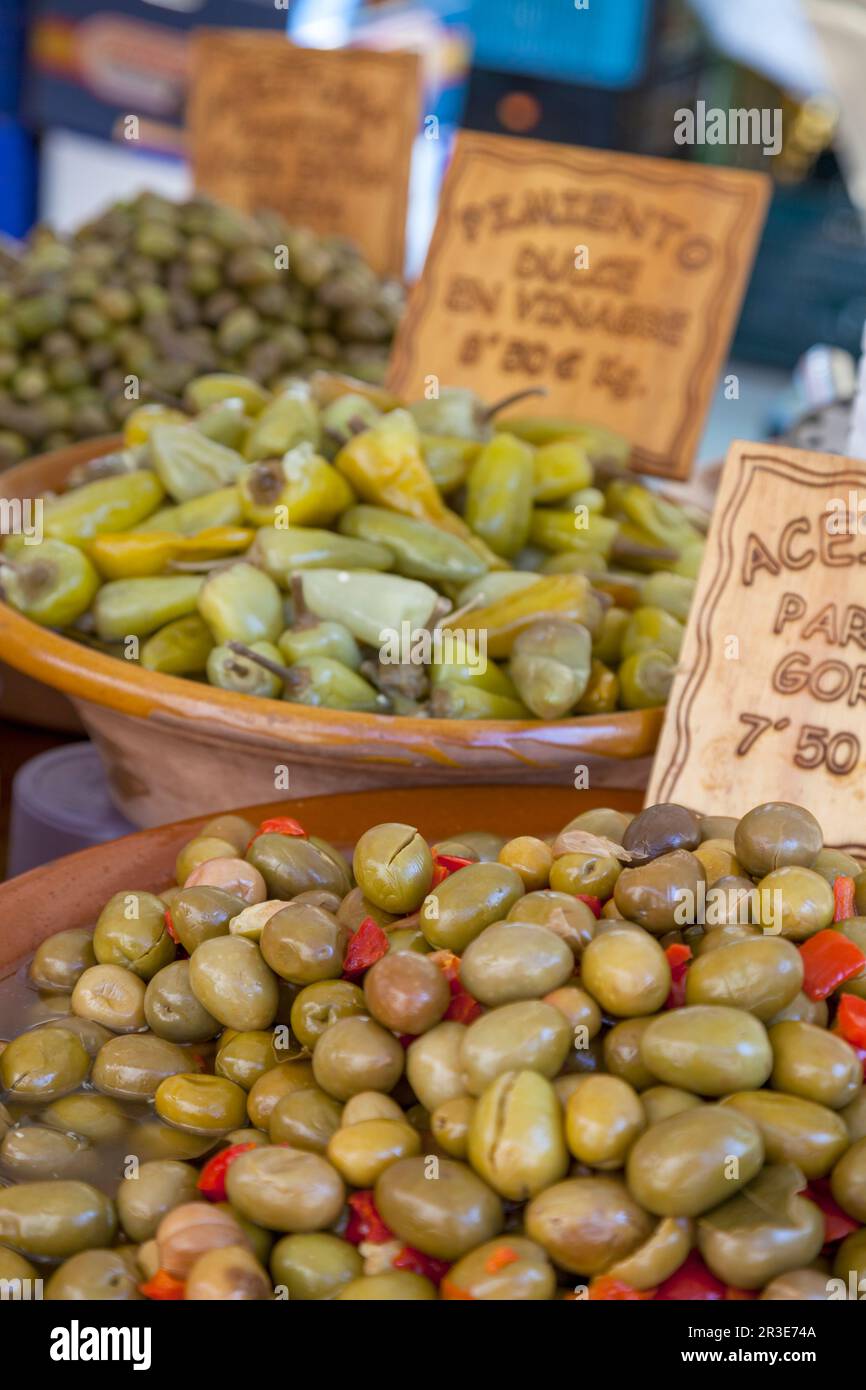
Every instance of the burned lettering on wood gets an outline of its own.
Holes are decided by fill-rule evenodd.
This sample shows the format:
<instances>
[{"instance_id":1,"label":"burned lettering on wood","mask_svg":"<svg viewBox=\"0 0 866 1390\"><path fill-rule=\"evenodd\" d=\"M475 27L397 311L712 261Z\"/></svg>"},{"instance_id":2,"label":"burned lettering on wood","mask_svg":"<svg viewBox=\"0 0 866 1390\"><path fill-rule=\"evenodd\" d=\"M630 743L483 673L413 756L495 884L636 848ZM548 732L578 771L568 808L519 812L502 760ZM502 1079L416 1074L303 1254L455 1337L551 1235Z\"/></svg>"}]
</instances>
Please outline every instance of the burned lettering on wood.
<instances>
[{"instance_id":1,"label":"burned lettering on wood","mask_svg":"<svg viewBox=\"0 0 866 1390\"><path fill-rule=\"evenodd\" d=\"M192 175L198 189L246 212L268 207L284 215L291 224L354 240L377 272L399 276L403 273L407 198L412 147L420 117L419 61L415 53L300 49L278 34L239 30L204 29L193 37L187 124Z\"/></svg>"},{"instance_id":2,"label":"burned lettering on wood","mask_svg":"<svg viewBox=\"0 0 866 1390\"><path fill-rule=\"evenodd\" d=\"M866 854L866 602L854 583L855 567L866 562L866 492L866 463L766 445L733 444L726 461L702 569L648 791L648 802L673 800L713 813L739 816L756 803L782 799L807 806L820 819L828 843L856 854Z\"/></svg>"},{"instance_id":3,"label":"burned lettering on wood","mask_svg":"<svg viewBox=\"0 0 866 1390\"><path fill-rule=\"evenodd\" d=\"M587 420L617 430L631 439L636 468L670 477L687 477L702 424L735 323L765 213L769 184L762 175L461 131L446 180L428 258L396 342L389 385L402 395L419 394L432 374L443 384L470 386L490 400L526 385L545 385L548 394L533 406L538 412Z\"/></svg>"}]
</instances>

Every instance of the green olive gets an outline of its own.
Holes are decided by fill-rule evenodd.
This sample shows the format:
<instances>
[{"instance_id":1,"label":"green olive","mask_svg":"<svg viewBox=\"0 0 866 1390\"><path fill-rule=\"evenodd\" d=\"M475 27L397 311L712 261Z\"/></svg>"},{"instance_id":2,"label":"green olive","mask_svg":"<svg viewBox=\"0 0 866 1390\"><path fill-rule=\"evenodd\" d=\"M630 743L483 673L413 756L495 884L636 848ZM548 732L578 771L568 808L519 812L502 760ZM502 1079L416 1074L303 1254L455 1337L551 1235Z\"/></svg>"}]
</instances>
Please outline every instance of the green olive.
<instances>
[{"instance_id":1,"label":"green olive","mask_svg":"<svg viewBox=\"0 0 866 1390\"><path fill-rule=\"evenodd\" d=\"M460 980L469 992L483 1004L493 1007L520 1000L539 998L566 982L574 972L574 957L570 948L560 936L541 925L514 921L489 926L466 947L460 963Z\"/></svg>"},{"instance_id":2,"label":"green olive","mask_svg":"<svg viewBox=\"0 0 866 1390\"><path fill-rule=\"evenodd\" d=\"M802 1184L802 1175L794 1165L768 1166L746 1189L698 1221L698 1248L710 1271L728 1285L748 1290L760 1288L782 1273L808 1264L818 1256L824 1242L824 1216L816 1205L798 1194L798 1184Z\"/></svg>"},{"instance_id":3,"label":"green olive","mask_svg":"<svg viewBox=\"0 0 866 1390\"><path fill-rule=\"evenodd\" d=\"M866 1136L866 1086L861 1086L851 1101L841 1109L840 1114L846 1126L850 1142L854 1143Z\"/></svg>"},{"instance_id":4,"label":"green olive","mask_svg":"<svg viewBox=\"0 0 866 1390\"><path fill-rule=\"evenodd\" d=\"M824 1301L829 1298L827 1273L814 1268L792 1269L771 1280L759 1295L761 1301Z\"/></svg>"},{"instance_id":5,"label":"green olive","mask_svg":"<svg viewBox=\"0 0 866 1390\"><path fill-rule=\"evenodd\" d=\"M330 891L342 898L352 887L350 872L343 858L336 849L316 837L305 839L268 832L257 837L247 852L247 859L263 876L270 897L288 900L303 892L319 889Z\"/></svg>"},{"instance_id":6,"label":"green olive","mask_svg":"<svg viewBox=\"0 0 866 1390\"><path fill-rule=\"evenodd\" d=\"M178 1206L196 1200L199 1195L197 1187L198 1172L188 1164L173 1160L155 1160L143 1163L132 1173L120 1181L116 1196L117 1211L121 1226L129 1240L138 1243L153 1239L164 1214Z\"/></svg>"},{"instance_id":7,"label":"green olive","mask_svg":"<svg viewBox=\"0 0 866 1390\"><path fill-rule=\"evenodd\" d=\"M644 1034L655 1019L666 1015L651 1015L644 1018L631 1018L618 1023L603 1036L603 1059L606 1070L628 1082L634 1089L640 1092L656 1085L656 1079L645 1063L642 1056L642 1042Z\"/></svg>"},{"instance_id":8,"label":"green olive","mask_svg":"<svg viewBox=\"0 0 866 1390\"><path fill-rule=\"evenodd\" d=\"M38 1123L11 1127L0 1144L0 1167L16 1177L35 1179L62 1178L74 1171L77 1160L86 1146L86 1141L75 1135L66 1134Z\"/></svg>"},{"instance_id":9,"label":"green olive","mask_svg":"<svg viewBox=\"0 0 866 1390\"><path fill-rule=\"evenodd\" d=\"M421 1036L409 1046L406 1056L406 1076L417 1098L431 1113L440 1105L466 1093L461 1054L462 1044L467 1031L463 1024L446 1020Z\"/></svg>"},{"instance_id":10,"label":"green olive","mask_svg":"<svg viewBox=\"0 0 866 1390\"><path fill-rule=\"evenodd\" d=\"M797 1096L771 1090L757 1090L735 1093L725 1098L722 1103L733 1107L753 1121L762 1134L768 1163L794 1163L809 1180L825 1176L847 1149L850 1141L843 1118L828 1108Z\"/></svg>"},{"instance_id":11,"label":"green olive","mask_svg":"<svg viewBox=\"0 0 866 1390\"><path fill-rule=\"evenodd\" d=\"M137 1301L141 1296L138 1291L140 1277L132 1250L122 1248L114 1250L87 1250L74 1255L63 1263L52 1275L45 1287L44 1297L48 1301Z\"/></svg>"},{"instance_id":12,"label":"green olive","mask_svg":"<svg viewBox=\"0 0 866 1390\"><path fill-rule=\"evenodd\" d=\"M178 1073L161 1082L155 1093L156 1114L167 1123L192 1134L211 1135L223 1133L242 1124L246 1115L246 1096L242 1088L222 1077L193 1073Z\"/></svg>"},{"instance_id":13,"label":"green olive","mask_svg":"<svg viewBox=\"0 0 866 1390\"><path fill-rule=\"evenodd\" d=\"M0 1280L4 1280L10 1285L14 1285L15 1281L21 1281L23 1295L24 1281L34 1281L39 1277L36 1268L28 1261L16 1252L0 1244Z\"/></svg>"},{"instance_id":14,"label":"green olive","mask_svg":"<svg viewBox=\"0 0 866 1390\"><path fill-rule=\"evenodd\" d=\"M752 809L739 821L734 832L735 855L747 872L754 877L762 877L777 869L787 866L811 866L823 847L823 837L817 820L804 808L786 802L769 802Z\"/></svg>"},{"instance_id":15,"label":"green olive","mask_svg":"<svg viewBox=\"0 0 866 1390\"><path fill-rule=\"evenodd\" d=\"M290 1023L293 1034L303 1046L311 1050L315 1047L318 1038L338 1019L365 1013L367 1009L364 993L359 986L344 980L326 980L306 986L296 995L291 1008Z\"/></svg>"},{"instance_id":16,"label":"green olive","mask_svg":"<svg viewBox=\"0 0 866 1390\"><path fill-rule=\"evenodd\" d=\"M739 1009L708 1005L695 1005L670 1011L650 1024L641 1040L641 1058L658 1081L706 1096L721 1096L736 1090L755 1089L763 1085L773 1068L773 1052L765 1028L759 1020Z\"/></svg>"},{"instance_id":17,"label":"green olive","mask_svg":"<svg viewBox=\"0 0 866 1390\"><path fill-rule=\"evenodd\" d=\"M835 1110L840 1109L852 1102L863 1082L863 1070L858 1056L844 1039L824 1029L808 1023L785 1021L772 1026L769 1036L773 1055L772 1085L775 1090L789 1093Z\"/></svg>"},{"instance_id":18,"label":"green olive","mask_svg":"<svg viewBox=\"0 0 866 1390\"><path fill-rule=\"evenodd\" d=\"M449 1159L418 1156L402 1159L388 1167L375 1184L375 1202L382 1219L401 1241L435 1258L455 1261L502 1230L503 1214L500 1199L486 1183L466 1165Z\"/></svg>"},{"instance_id":19,"label":"green olive","mask_svg":"<svg viewBox=\"0 0 866 1390\"><path fill-rule=\"evenodd\" d=\"M469 1132L472 1119L477 1102L470 1096L458 1096L439 1104L431 1115L430 1122L431 1134L439 1147L450 1157L458 1159L466 1159L468 1152Z\"/></svg>"},{"instance_id":20,"label":"green olive","mask_svg":"<svg viewBox=\"0 0 866 1390\"><path fill-rule=\"evenodd\" d=\"M645 1112L637 1092L622 1079L612 1076L599 1075L588 1077L569 1099L566 1106L565 1121L566 1140L571 1154L579 1161L595 1168L614 1169L624 1166L629 1149L646 1126Z\"/></svg>"},{"instance_id":21,"label":"green olive","mask_svg":"<svg viewBox=\"0 0 866 1390\"><path fill-rule=\"evenodd\" d=\"M464 1089L478 1096L503 1072L531 1070L552 1079L560 1070L570 1049L573 1035L567 1020L560 1011L540 1001L521 1001L503 1006L477 1018L468 1028L463 1028L460 1055ZM419 1045L415 1042L410 1049L410 1056Z\"/></svg>"},{"instance_id":22,"label":"green olive","mask_svg":"<svg viewBox=\"0 0 866 1390\"><path fill-rule=\"evenodd\" d=\"M388 912L403 915L413 912L420 906L430 889L433 871L433 861L429 846L414 826L394 822L377 825L362 834L355 847L353 865L355 878L364 895L378 907Z\"/></svg>"},{"instance_id":23,"label":"green olive","mask_svg":"<svg viewBox=\"0 0 866 1390\"><path fill-rule=\"evenodd\" d=\"M330 1163L318 1154L277 1146L269 1146L248 1151L238 1156L228 1169L226 1181L227 1196L243 1217L273 1231L304 1232L325 1229L335 1221L343 1205L345 1190L340 1176Z\"/></svg>"},{"instance_id":24,"label":"green olive","mask_svg":"<svg viewBox=\"0 0 866 1390\"><path fill-rule=\"evenodd\" d=\"M419 925L426 939L437 949L448 949L459 954L488 926L504 918L524 892L523 881L515 870L499 863L479 863L466 866L449 875L435 890L426 896L420 908Z\"/></svg>"},{"instance_id":25,"label":"green olive","mask_svg":"<svg viewBox=\"0 0 866 1390\"><path fill-rule=\"evenodd\" d=\"M613 927L595 936L582 955L581 978L583 986L605 1011L619 1018L642 1016L653 1014L662 1007L670 991L671 975L667 958L657 941L645 931L628 926Z\"/></svg>"},{"instance_id":26,"label":"green olive","mask_svg":"<svg viewBox=\"0 0 866 1390\"><path fill-rule=\"evenodd\" d=\"M124 967L114 964L99 964L84 971L74 986L71 998L73 1013L102 1025L114 1033L136 1032L145 1026L144 1001L146 988L143 979Z\"/></svg>"},{"instance_id":27,"label":"green olive","mask_svg":"<svg viewBox=\"0 0 866 1390\"><path fill-rule=\"evenodd\" d=\"M758 887L761 925L765 932L779 932L792 941L801 941L830 925L834 916L834 899L833 890L821 875L808 868L791 865L773 871L760 880Z\"/></svg>"},{"instance_id":28,"label":"green olive","mask_svg":"<svg viewBox=\"0 0 866 1390\"><path fill-rule=\"evenodd\" d=\"M168 933L165 918L165 906L160 898L148 892L129 891L115 893L100 913L93 937L93 948L97 961L104 965L118 965L132 971L142 979L147 981L160 969L175 958L175 945Z\"/></svg>"},{"instance_id":29,"label":"green olive","mask_svg":"<svg viewBox=\"0 0 866 1390\"><path fill-rule=\"evenodd\" d=\"M278 1063L273 1031L257 1031L229 1032L221 1038L214 1063L215 1074L228 1078L248 1091L257 1079Z\"/></svg>"},{"instance_id":30,"label":"green olive","mask_svg":"<svg viewBox=\"0 0 866 1390\"><path fill-rule=\"evenodd\" d=\"M0 1080L4 1089L16 1098L28 1101L50 1101L77 1089L86 1079L90 1070L90 1058L80 1039L75 1034L58 1027L43 1027L20 1035L8 1043L0 1056Z\"/></svg>"},{"instance_id":31,"label":"green olive","mask_svg":"<svg viewBox=\"0 0 866 1390\"><path fill-rule=\"evenodd\" d=\"M39 944L34 955L29 971L31 981L37 988L71 992L77 980L84 970L97 963L93 945L93 933L84 929L70 929L53 934Z\"/></svg>"},{"instance_id":32,"label":"green olive","mask_svg":"<svg viewBox=\"0 0 866 1390\"><path fill-rule=\"evenodd\" d=\"M286 1144L294 1148L324 1154L331 1138L341 1126L342 1105L317 1087L311 1087L292 1091L278 1100L270 1116L269 1135L273 1143Z\"/></svg>"},{"instance_id":33,"label":"green olive","mask_svg":"<svg viewBox=\"0 0 866 1390\"><path fill-rule=\"evenodd\" d=\"M128 1118L116 1102L107 1096L84 1092L79 1092L54 1101L41 1114L45 1123L65 1133L75 1134L94 1144L114 1142L122 1138L128 1128Z\"/></svg>"},{"instance_id":34,"label":"green olive","mask_svg":"<svg viewBox=\"0 0 866 1390\"><path fill-rule=\"evenodd\" d=\"M550 870L549 881L551 890L568 894L585 894L605 899L612 894L621 872L622 865L614 856L588 852L569 852L556 858Z\"/></svg>"},{"instance_id":35,"label":"green olive","mask_svg":"<svg viewBox=\"0 0 866 1390\"><path fill-rule=\"evenodd\" d=\"M83 1250L107 1246L115 1238L116 1220L113 1203L92 1185L78 1181L61 1180L26 1183L0 1189L0 1239L24 1256L63 1260Z\"/></svg>"},{"instance_id":36,"label":"green olive","mask_svg":"<svg viewBox=\"0 0 866 1390\"><path fill-rule=\"evenodd\" d=\"M372 1019L362 1016L350 1016L337 1021L317 1041L313 1055L313 1071L317 1084L336 1099L344 1101L361 1091L372 1090L390 1091L401 1077L404 1066L404 1051L395 1037Z\"/></svg>"},{"instance_id":37,"label":"green olive","mask_svg":"<svg viewBox=\"0 0 866 1390\"><path fill-rule=\"evenodd\" d=\"M148 1100L153 1098L159 1085L168 1077L188 1070L189 1058L182 1048L171 1042L150 1034L128 1034L113 1038L102 1047L93 1064L92 1083L97 1089L107 1095L132 1100Z\"/></svg>"},{"instance_id":38,"label":"green olive","mask_svg":"<svg viewBox=\"0 0 866 1390\"><path fill-rule=\"evenodd\" d=\"M833 1265L834 1277L843 1279L846 1285L845 1296L848 1297L851 1275L855 1277L855 1285L861 1298L866 1280L866 1229L861 1228L848 1235L842 1242L836 1252Z\"/></svg>"},{"instance_id":39,"label":"green olive","mask_svg":"<svg viewBox=\"0 0 866 1390\"><path fill-rule=\"evenodd\" d=\"M663 1217L645 1242L629 1255L605 1271L609 1277L622 1281L638 1291L650 1290L667 1279L679 1269L690 1252L694 1238L693 1222L689 1218Z\"/></svg>"},{"instance_id":40,"label":"green olive","mask_svg":"<svg viewBox=\"0 0 866 1390\"><path fill-rule=\"evenodd\" d=\"M268 1029L276 1017L279 999L277 981L255 944L242 938L227 936L204 941L195 951L190 961L190 984L197 1001L215 1018L225 1026L243 1031Z\"/></svg>"},{"instance_id":41,"label":"green olive","mask_svg":"<svg viewBox=\"0 0 866 1390\"><path fill-rule=\"evenodd\" d=\"M179 885L184 885L194 870L204 863L216 858L232 858L237 855L238 849L234 842L218 836L206 836L202 834L187 842L176 856L175 877Z\"/></svg>"},{"instance_id":42,"label":"green olive","mask_svg":"<svg viewBox=\"0 0 866 1390\"><path fill-rule=\"evenodd\" d=\"M855 1142L838 1161L833 1169L831 1176L831 1190L834 1198L847 1213L862 1223L866 1223L866 1138Z\"/></svg>"},{"instance_id":43,"label":"green olive","mask_svg":"<svg viewBox=\"0 0 866 1390\"><path fill-rule=\"evenodd\" d=\"M263 1074L252 1086L247 1097L247 1110L250 1122L260 1130L268 1131L271 1116L276 1105L283 1096L293 1091L314 1086L313 1068L309 1059L294 1059L279 1063Z\"/></svg>"},{"instance_id":44,"label":"green olive","mask_svg":"<svg viewBox=\"0 0 866 1390\"><path fill-rule=\"evenodd\" d=\"M265 1270L252 1252L241 1246L229 1246L209 1250L200 1255L188 1273L185 1285L185 1298L194 1301L263 1301L272 1299L273 1290Z\"/></svg>"},{"instance_id":45,"label":"green olive","mask_svg":"<svg viewBox=\"0 0 866 1390\"><path fill-rule=\"evenodd\" d=\"M417 1131L403 1119L382 1118L362 1121L337 1129L328 1142L327 1157L347 1183L354 1187L369 1189L390 1165L404 1158L416 1155L421 1151L421 1138Z\"/></svg>"},{"instance_id":46,"label":"green olive","mask_svg":"<svg viewBox=\"0 0 866 1390\"><path fill-rule=\"evenodd\" d=\"M180 889L174 899L170 908L173 926L181 945L191 955L203 941L228 934L230 921L242 911L245 905L242 899L217 887L203 885Z\"/></svg>"},{"instance_id":47,"label":"green olive","mask_svg":"<svg viewBox=\"0 0 866 1390\"><path fill-rule=\"evenodd\" d=\"M260 948L265 961L277 975L293 984L302 986L341 976L349 932L334 915L321 908L293 902L288 904L268 919L261 934Z\"/></svg>"},{"instance_id":48,"label":"green olive","mask_svg":"<svg viewBox=\"0 0 866 1390\"><path fill-rule=\"evenodd\" d=\"M468 1157L472 1166L499 1195L513 1201L526 1201L544 1188L564 1177L569 1161L564 1139L561 1108L552 1084L536 1071L508 1071L500 1075L483 1091L473 1112L468 1135Z\"/></svg>"},{"instance_id":49,"label":"green olive","mask_svg":"<svg viewBox=\"0 0 866 1390\"><path fill-rule=\"evenodd\" d=\"M650 1087L641 1093L640 1099L643 1106L648 1126L656 1124L672 1115L697 1107L703 1103L699 1098L690 1092L674 1087L660 1085Z\"/></svg>"},{"instance_id":50,"label":"green olive","mask_svg":"<svg viewBox=\"0 0 866 1390\"><path fill-rule=\"evenodd\" d=\"M525 1233L543 1248L554 1263L563 1269L589 1277L602 1273L611 1264L628 1256L649 1237L652 1227L651 1219L635 1200L624 1182L614 1177L592 1175L568 1179L545 1189L532 1199L525 1212Z\"/></svg>"},{"instance_id":51,"label":"green olive","mask_svg":"<svg viewBox=\"0 0 866 1390\"><path fill-rule=\"evenodd\" d=\"M245 817L235 814L223 814L209 820L201 829L200 837L216 837L227 841L233 846L235 853L244 853L256 832L256 826Z\"/></svg>"},{"instance_id":52,"label":"green olive","mask_svg":"<svg viewBox=\"0 0 866 1390\"><path fill-rule=\"evenodd\" d=\"M751 1013L766 1023L799 994L803 981L804 969L801 954L790 942L777 937L766 936L736 941L698 957L689 968L686 979L686 1001L687 1005L720 1004L731 1005Z\"/></svg>"},{"instance_id":53,"label":"green olive","mask_svg":"<svg viewBox=\"0 0 866 1390\"><path fill-rule=\"evenodd\" d=\"M451 1267L443 1285L443 1297L448 1298L466 1298L477 1301L530 1301L553 1299L557 1278L543 1247L520 1236L507 1236L485 1243L469 1253Z\"/></svg>"},{"instance_id":54,"label":"green olive","mask_svg":"<svg viewBox=\"0 0 866 1390\"><path fill-rule=\"evenodd\" d=\"M421 1276L408 1271L397 1270L353 1279L344 1285L335 1296L337 1301L423 1301L436 1299L436 1289L432 1282Z\"/></svg>"},{"instance_id":55,"label":"green olive","mask_svg":"<svg viewBox=\"0 0 866 1390\"><path fill-rule=\"evenodd\" d=\"M760 1171L764 1157L764 1144L759 1129L749 1118L730 1107L707 1105L677 1113L651 1126L636 1140L628 1155L626 1173L629 1190L644 1209L660 1216L694 1217L717 1206L744 1186Z\"/></svg>"},{"instance_id":56,"label":"green olive","mask_svg":"<svg viewBox=\"0 0 866 1390\"><path fill-rule=\"evenodd\" d=\"M289 1300L309 1300L333 1298L342 1287L359 1278L363 1272L363 1259L355 1247L332 1233L321 1233L285 1235L275 1245L271 1253L270 1268L275 1285L286 1288Z\"/></svg>"},{"instance_id":57,"label":"green olive","mask_svg":"<svg viewBox=\"0 0 866 1390\"><path fill-rule=\"evenodd\" d=\"M509 911L507 919L544 926L562 938L570 948L575 958L580 958L584 949L595 934L596 917L587 904L569 894L546 889L528 893L517 901Z\"/></svg>"},{"instance_id":58,"label":"green olive","mask_svg":"<svg viewBox=\"0 0 866 1390\"><path fill-rule=\"evenodd\" d=\"M341 923L354 933L365 918L370 917L380 926L386 930L399 919L399 914L395 915L380 908L364 896L361 889L357 886L347 893L333 910Z\"/></svg>"},{"instance_id":59,"label":"green olive","mask_svg":"<svg viewBox=\"0 0 866 1390\"><path fill-rule=\"evenodd\" d=\"M148 1026L158 1037L177 1043L191 1043L204 1041L213 1037L219 1030L219 1023L198 1000L192 990L189 960L179 960L166 965L152 977L147 986L144 998L144 1013Z\"/></svg>"}]
</instances>

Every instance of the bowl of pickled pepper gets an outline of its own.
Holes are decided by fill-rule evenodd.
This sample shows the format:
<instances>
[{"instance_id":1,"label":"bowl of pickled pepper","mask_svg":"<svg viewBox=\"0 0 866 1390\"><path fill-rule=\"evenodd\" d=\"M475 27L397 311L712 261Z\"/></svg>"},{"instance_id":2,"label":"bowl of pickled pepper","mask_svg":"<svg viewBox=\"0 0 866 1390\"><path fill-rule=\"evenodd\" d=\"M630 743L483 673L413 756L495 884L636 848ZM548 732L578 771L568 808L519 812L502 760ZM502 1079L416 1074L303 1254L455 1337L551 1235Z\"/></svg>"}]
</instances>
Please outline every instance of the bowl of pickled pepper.
<instances>
[{"instance_id":1,"label":"bowl of pickled pepper","mask_svg":"<svg viewBox=\"0 0 866 1390\"><path fill-rule=\"evenodd\" d=\"M640 785L655 743L704 546L704 518L648 489L627 469L628 443L604 429L525 413L529 402L505 401L505 414L461 388L443 388L438 398L405 404L376 386L324 371L269 391L250 378L212 372L187 386L183 409L145 404L128 416L121 440L94 441L86 461L59 452L9 469L1 481L7 502L21 501L20 533L6 535L0 560L0 659L69 695L102 754L118 804L136 824L155 824L231 798L241 802L288 789L297 794L397 784L408 775L418 784L479 780L573 781L577 766L587 766L596 785Z\"/></svg>"}]
</instances>

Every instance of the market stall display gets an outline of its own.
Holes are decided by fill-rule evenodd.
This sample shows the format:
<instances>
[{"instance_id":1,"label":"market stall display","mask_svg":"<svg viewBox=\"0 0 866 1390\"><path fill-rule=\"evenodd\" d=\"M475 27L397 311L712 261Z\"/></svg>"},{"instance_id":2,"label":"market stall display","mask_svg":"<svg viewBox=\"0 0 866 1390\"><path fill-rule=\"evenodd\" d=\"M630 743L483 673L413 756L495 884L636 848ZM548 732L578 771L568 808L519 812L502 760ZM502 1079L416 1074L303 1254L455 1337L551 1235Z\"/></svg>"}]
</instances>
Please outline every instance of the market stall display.
<instances>
[{"instance_id":1,"label":"market stall display","mask_svg":"<svg viewBox=\"0 0 866 1390\"><path fill-rule=\"evenodd\" d=\"M152 193L143 193L129 203L118 202L69 238L37 226L20 255L0 252L0 467L83 438L109 433L144 401L178 401L192 377L214 370L240 371L270 385L289 374L334 367L375 382L383 377L392 335L404 303L401 284L376 276L349 241L292 226L271 211L248 216L198 196L179 204Z\"/></svg>"},{"instance_id":2,"label":"market stall display","mask_svg":"<svg viewBox=\"0 0 866 1390\"><path fill-rule=\"evenodd\" d=\"M577 814L557 834L504 836L453 820L451 834L430 843L411 822L368 824L348 855L291 816L222 815L193 829L160 893L128 882L105 903L95 922L44 933L24 975L3 986L13 1033L0 1054L4 1092L0 1257L6 1278L48 1273L48 1299L99 1297L108 1282L126 1298L622 1299L683 1298L687 1284L719 1290L718 1297L829 1298L836 1282L862 1276L866 1181L864 1114L866 877L857 861L824 849L819 822L800 806L768 802L733 823L660 804L636 814L600 805ZM119 1175L130 1152L139 1163L134 1180Z\"/></svg>"}]
</instances>

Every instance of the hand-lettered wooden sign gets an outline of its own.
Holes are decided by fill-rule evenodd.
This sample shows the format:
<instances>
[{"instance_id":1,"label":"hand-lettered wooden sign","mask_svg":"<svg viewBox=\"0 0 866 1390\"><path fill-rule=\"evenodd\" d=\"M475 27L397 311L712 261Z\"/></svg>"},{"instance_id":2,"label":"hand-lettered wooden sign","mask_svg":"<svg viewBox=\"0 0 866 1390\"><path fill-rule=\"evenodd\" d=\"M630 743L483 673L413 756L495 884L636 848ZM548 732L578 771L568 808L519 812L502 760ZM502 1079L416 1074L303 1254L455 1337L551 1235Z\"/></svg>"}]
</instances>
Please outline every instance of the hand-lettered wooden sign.
<instances>
[{"instance_id":1,"label":"hand-lettered wooden sign","mask_svg":"<svg viewBox=\"0 0 866 1390\"><path fill-rule=\"evenodd\" d=\"M390 386L402 395L421 394L432 375L444 384L469 386L490 400L526 386L545 386L547 397L532 403L532 412L581 418L619 431L631 440L635 467L667 477L687 478L708 405L733 332L766 209L770 184L765 175L462 131L444 185L438 220L422 277L415 288L393 353Z\"/></svg>"},{"instance_id":2,"label":"hand-lettered wooden sign","mask_svg":"<svg viewBox=\"0 0 866 1390\"><path fill-rule=\"evenodd\" d=\"M296 47L279 34L237 30L207 29L194 34L187 121L193 178L198 189L245 211L271 207L295 225L352 238L378 272L400 276L403 270L406 212L411 155L420 115L419 58L413 53L358 50L318 50Z\"/></svg>"},{"instance_id":3,"label":"hand-lettered wooden sign","mask_svg":"<svg viewBox=\"0 0 866 1390\"><path fill-rule=\"evenodd\" d=\"M866 855L866 462L763 444L736 442L728 453L698 584L647 795L647 802L675 801L709 814L740 816L755 805L772 799L804 804L821 822L827 844Z\"/></svg>"}]
</instances>

